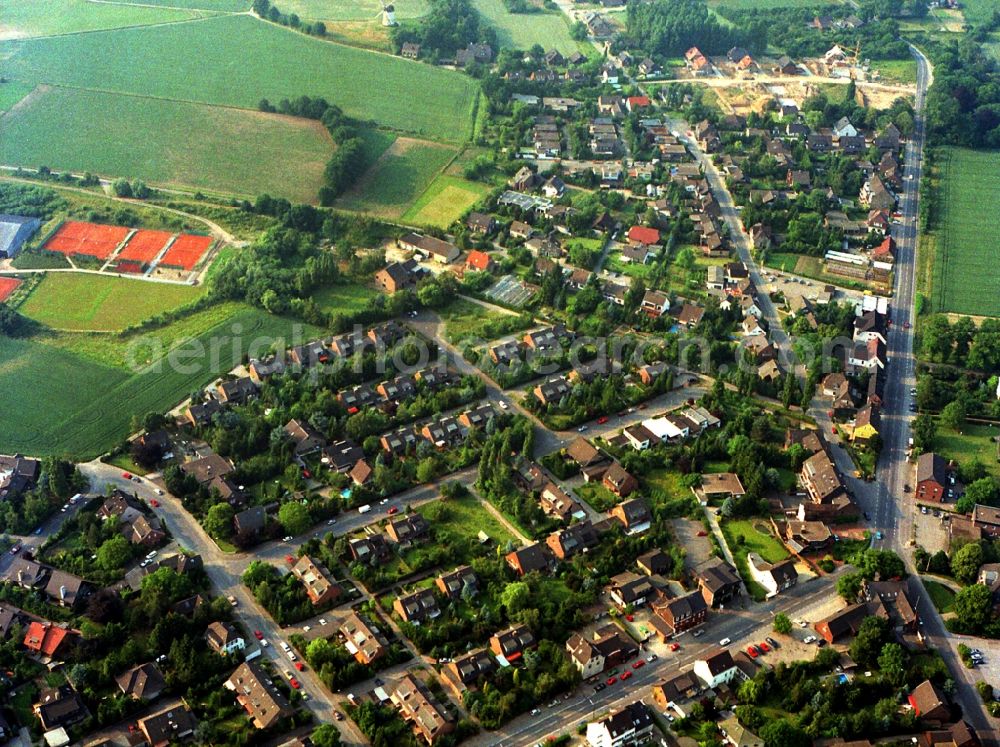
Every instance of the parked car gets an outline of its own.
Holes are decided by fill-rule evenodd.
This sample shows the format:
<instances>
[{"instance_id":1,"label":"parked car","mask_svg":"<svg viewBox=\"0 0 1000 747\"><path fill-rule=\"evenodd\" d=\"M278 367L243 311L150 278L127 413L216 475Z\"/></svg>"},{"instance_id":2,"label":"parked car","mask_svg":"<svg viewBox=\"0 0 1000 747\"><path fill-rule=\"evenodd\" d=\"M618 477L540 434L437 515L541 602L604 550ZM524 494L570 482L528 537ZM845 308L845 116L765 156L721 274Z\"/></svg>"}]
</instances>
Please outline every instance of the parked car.
<instances>
[{"instance_id":1,"label":"parked car","mask_svg":"<svg viewBox=\"0 0 1000 747\"><path fill-rule=\"evenodd\" d=\"M778 642L771 637L768 637L764 640L770 645L772 649L776 649L775 650L779 648L779 646Z\"/></svg>"},{"instance_id":2,"label":"parked car","mask_svg":"<svg viewBox=\"0 0 1000 747\"><path fill-rule=\"evenodd\" d=\"M262 631L258 630L255 630L254 633L255 638L259 641L263 641L263 635Z\"/></svg>"},{"instance_id":3,"label":"parked car","mask_svg":"<svg viewBox=\"0 0 1000 747\"><path fill-rule=\"evenodd\" d=\"M729 637L725 637L719 641L719 645L723 647L730 645L732 642L730 638Z\"/></svg>"},{"instance_id":4,"label":"parked car","mask_svg":"<svg viewBox=\"0 0 1000 747\"><path fill-rule=\"evenodd\" d=\"M752 644L747 646L746 650L748 655L755 660L759 655L759 650Z\"/></svg>"}]
</instances>

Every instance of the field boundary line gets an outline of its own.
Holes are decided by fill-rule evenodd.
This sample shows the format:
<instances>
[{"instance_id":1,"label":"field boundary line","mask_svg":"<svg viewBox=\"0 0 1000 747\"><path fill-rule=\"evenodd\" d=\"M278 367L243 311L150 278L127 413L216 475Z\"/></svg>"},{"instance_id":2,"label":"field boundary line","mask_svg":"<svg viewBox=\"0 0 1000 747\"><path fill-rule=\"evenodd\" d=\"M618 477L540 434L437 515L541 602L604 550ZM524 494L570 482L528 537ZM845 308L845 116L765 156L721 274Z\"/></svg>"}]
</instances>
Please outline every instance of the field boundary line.
<instances>
[{"instance_id":1,"label":"field boundary line","mask_svg":"<svg viewBox=\"0 0 1000 747\"><path fill-rule=\"evenodd\" d=\"M109 33L139 29L145 29L187 23L201 22L214 17L243 15L247 12L213 11L187 8L183 9L154 5L137 5L130 3L107 3L115 5L172 10L182 10L186 12L205 14L189 18L104 28L63 32L59 33L25 37L9 40L14 43L19 42L54 39L68 37L73 37L98 33ZM85 0L89 2L97 2L97 0Z\"/></svg>"}]
</instances>

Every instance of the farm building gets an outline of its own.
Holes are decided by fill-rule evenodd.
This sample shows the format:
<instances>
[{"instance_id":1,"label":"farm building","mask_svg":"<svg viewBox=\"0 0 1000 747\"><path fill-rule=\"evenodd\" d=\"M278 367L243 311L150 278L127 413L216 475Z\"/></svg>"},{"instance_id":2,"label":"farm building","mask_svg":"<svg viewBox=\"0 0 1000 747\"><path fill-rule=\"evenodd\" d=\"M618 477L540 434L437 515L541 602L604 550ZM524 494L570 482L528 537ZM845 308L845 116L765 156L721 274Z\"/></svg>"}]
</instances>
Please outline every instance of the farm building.
<instances>
[{"instance_id":1,"label":"farm building","mask_svg":"<svg viewBox=\"0 0 1000 747\"><path fill-rule=\"evenodd\" d=\"M23 245L41 226L41 222L38 218L12 215L0 215L0 259L15 257Z\"/></svg>"}]
</instances>

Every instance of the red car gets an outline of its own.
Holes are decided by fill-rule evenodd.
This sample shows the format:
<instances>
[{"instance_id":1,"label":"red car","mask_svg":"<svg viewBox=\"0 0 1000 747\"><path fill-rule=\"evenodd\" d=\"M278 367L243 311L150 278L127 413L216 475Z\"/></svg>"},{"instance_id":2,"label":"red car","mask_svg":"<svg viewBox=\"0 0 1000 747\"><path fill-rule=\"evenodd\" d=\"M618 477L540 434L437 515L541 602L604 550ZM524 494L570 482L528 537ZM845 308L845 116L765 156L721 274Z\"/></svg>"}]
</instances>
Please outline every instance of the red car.
<instances>
[{"instance_id":1,"label":"red car","mask_svg":"<svg viewBox=\"0 0 1000 747\"><path fill-rule=\"evenodd\" d=\"M680 645L675 642L670 644L670 651L675 652L680 649Z\"/></svg>"},{"instance_id":2,"label":"red car","mask_svg":"<svg viewBox=\"0 0 1000 747\"><path fill-rule=\"evenodd\" d=\"M617 677L615 676L610 676L606 681L606 685L610 686L616 683L617 681Z\"/></svg>"},{"instance_id":3,"label":"red car","mask_svg":"<svg viewBox=\"0 0 1000 747\"><path fill-rule=\"evenodd\" d=\"M295 669L299 671L304 671L305 668L303 662L297 660L294 664Z\"/></svg>"},{"instance_id":4,"label":"red car","mask_svg":"<svg viewBox=\"0 0 1000 747\"><path fill-rule=\"evenodd\" d=\"M632 614L626 614L625 619L629 622L634 622L634 615Z\"/></svg>"},{"instance_id":5,"label":"red car","mask_svg":"<svg viewBox=\"0 0 1000 747\"><path fill-rule=\"evenodd\" d=\"M131 473L126 471L127 472L123 472L121 476L126 479L130 480L132 479L132 475Z\"/></svg>"},{"instance_id":6,"label":"red car","mask_svg":"<svg viewBox=\"0 0 1000 747\"><path fill-rule=\"evenodd\" d=\"M293 689L298 690L299 690L301 686L299 682L294 677L290 679L289 683Z\"/></svg>"},{"instance_id":7,"label":"red car","mask_svg":"<svg viewBox=\"0 0 1000 747\"><path fill-rule=\"evenodd\" d=\"M910 323L908 322L904 322L903 325L904 329L910 329L911 327Z\"/></svg>"},{"instance_id":8,"label":"red car","mask_svg":"<svg viewBox=\"0 0 1000 747\"><path fill-rule=\"evenodd\" d=\"M632 676L632 671L626 670L619 676L622 681L626 680Z\"/></svg>"},{"instance_id":9,"label":"red car","mask_svg":"<svg viewBox=\"0 0 1000 747\"><path fill-rule=\"evenodd\" d=\"M157 499L151 499L150 501L150 505L154 508L158 508L160 505Z\"/></svg>"},{"instance_id":10,"label":"red car","mask_svg":"<svg viewBox=\"0 0 1000 747\"><path fill-rule=\"evenodd\" d=\"M638 669L644 666L645 665L645 661L641 659L638 660L634 662L633 661L632 668L634 669Z\"/></svg>"},{"instance_id":11,"label":"red car","mask_svg":"<svg viewBox=\"0 0 1000 747\"><path fill-rule=\"evenodd\" d=\"M771 650L769 645L765 642L760 642L762 643L757 644L757 647L761 653L766 653Z\"/></svg>"},{"instance_id":12,"label":"red car","mask_svg":"<svg viewBox=\"0 0 1000 747\"><path fill-rule=\"evenodd\" d=\"M263 635L262 631L258 630L254 630L254 635L257 640L261 640L263 639Z\"/></svg>"},{"instance_id":13,"label":"red car","mask_svg":"<svg viewBox=\"0 0 1000 747\"><path fill-rule=\"evenodd\" d=\"M759 655L757 648L753 645L749 645L746 650L748 654L749 654L751 658L756 659Z\"/></svg>"},{"instance_id":14,"label":"red car","mask_svg":"<svg viewBox=\"0 0 1000 747\"><path fill-rule=\"evenodd\" d=\"M390 515L396 514L398 511L398 507L394 506L393 506L388 509L387 514Z\"/></svg>"},{"instance_id":15,"label":"red car","mask_svg":"<svg viewBox=\"0 0 1000 747\"><path fill-rule=\"evenodd\" d=\"M608 417L606 416L602 416L596 420L597 423L602 425L608 422Z\"/></svg>"},{"instance_id":16,"label":"red car","mask_svg":"<svg viewBox=\"0 0 1000 747\"><path fill-rule=\"evenodd\" d=\"M287 564L292 565L294 565L296 562L295 558L291 555L290 554L285 556L285 560Z\"/></svg>"},{"instance_id":17,"label":"red car","mask_svg":"<svg viewBox=\"0 0 1000 747\"><path fill-rule=\"evenodd\" d=\"M697 536L699 537L703 537L707 536L707 532L703 530L701 530L697 532Z\"/></svg>"},{"instance_id":18,"label":"red car","mask_svg":"<svg viewBox=\"0 0 1000 747\"><path fill-rule=\"evenodd\" d=\"M303 478L307 479L311 479L311 474L310 470L307 469L303 469L302 474Z\"/></svg>"}]
</instances>

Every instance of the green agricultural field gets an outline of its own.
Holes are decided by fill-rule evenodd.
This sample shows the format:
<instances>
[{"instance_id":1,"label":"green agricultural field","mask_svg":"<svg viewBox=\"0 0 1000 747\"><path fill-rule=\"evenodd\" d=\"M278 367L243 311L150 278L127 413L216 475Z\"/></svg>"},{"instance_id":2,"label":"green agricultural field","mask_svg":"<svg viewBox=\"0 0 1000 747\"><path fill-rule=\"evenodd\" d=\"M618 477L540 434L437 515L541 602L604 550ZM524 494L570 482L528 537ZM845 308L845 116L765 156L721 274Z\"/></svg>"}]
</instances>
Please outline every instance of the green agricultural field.
<instances>
[{"instance_id":1,"label":"green agricultural field","mask_svg":"<svg viewBox=\"0 0 1000 747\"><path fill-rule=\"evenodd\" d=\"M315 202L323 182L323 170L335 146L325 128L318 122L246 110L66 88L53 88L40 92L0 120L7 135L0 140L0 162L26 166L45 164L57 170L89 171L106 176L139 177L152 184L187 187L248 196L267 193L300 202Z\"/></svg>"},{"instance_id":2,"label":"green agricultural field","mask_svg":"<svg viewBox=\"0 0 1000 747\"><path fill-rule=\"evenodd\" d=\"M7 82L0 85L0 112L5 112L20 101L34 89L33 85L7 81Z\"/></svg>"},{"instance_id":3,"label":"green agricultural field","mask_svg":"<svg viewBox=\"0 0 1000 747\"><path fill-rule=\"evenodd\" d=\"M141 6L116 3L94 3L87 0L0 0L0 30L5 38L33 37L166 23L204 16L206 14L188 10L178 10L173 7L147 7L150 3L143 2ZM181 2L164 2L163 5L176 6L185 5Z\"/></svg>"},{"instance_id":4,"label":"green agricultural field","mask_svg":"<svg viewBox=\"0 0 1000 747\"><path fill-rule=\"evenodd\" d=\"M343 283L321 289L313 294L313 299L322 310L329 312L350 314L362 310L377 293L372 289L364 285Z\"/></svg>"},{"instance_id":5,"label":"green agricultural field","mask_svg":"<svg viewBox=\"0 0 1000 747\"><path fill-rule=\"evenodd\" d=\"M62 273L49 273L18 309L21 314L53 329L99 331L118 331L161 312L173 309L195 300L204 293L204 288L90 274Z\"/></svg>"},{"instance_id":6,"label":"green agricultural field","mask_svg":"<svg viewBox=\"0 0 1000 747\"><path fill-rule=\"evenodd\" d=\"M277 338L291 339L296 323L238 304L226 304L226 309L236 311L195 338L189 338L174 356L160 356L151 365L138 372L113 365L110 360L123 354L136 340L123 341L113 336L73 334L74 338L89 340L93 349L103 347L109 350L109 363L101 363L92 356L77 355L50 343L48 338L17 339L0 338L0 385L6 393L0 400L0 452L67 455L77 458L90 458L112 447L128 434L132 416L169 409L189 393L236 365L247 351L262 352ZM301 331L307 340L322 335L322 330L306 327ZM173 339L175 332L168 327L160 333L167 339Z\"/></svg>"},{"instance_id":7,"label":"green agricultural field","mask_svg":"<svg viewBox=\"0 0 1000 747\"><path fill-rule=\"evenodd\" d=\"M963 14L967 22L973 25L982 25L988 23L997 7L995 0L963 0L961 6Z\"/></svg>"},{"instance_id":8,"label":"green agricultural field","mask_svg":"<svg viewBox=\"0 0 1000 747\"><path fill-rule=\"evenodd\" d=\"M570 36L569 27L562 13L557 11L526 14L513 14L508 11L502 0L472 0L472 4L489 22L496 30L500 47L527 50L535 44L541 45L546 50L557 49L565 55L581 49L584 54L595 55L596 51L591 45L580 45Z\"/></svg>"},{"instance_id":9,"label":"green agricultural field","mask_svg":"<svg viewBox=\"0 0 1000 747\"><path fill-rule=\"evenodd\" d=\"M378 0L281 0L278 6L284 13L294 13L303 19L313 21L318 20L326 22L357 21L371 21L381 25L382 3ZM428 5L427 0L393 0L396 19L403 20L416 18L427 13Z\"/></svg>"},{"instance_id":10,"label":"green agricultural field","mask_svg":"<svg viewBox=\"0 0 1000 747\"><path fill-rule=\"evenodd\" d=\"M951 148L941 150L941 185L936 198L940 207L941 225L937 232L937 254L934 261L932 288L933 305L936 310L973 315L1000 316L1000 296L996 291L996 259L1000 250L1000 239L995 230L995 217L1000 211L1000 153Z\"/></svg>"},{"instance_id":11,"label":"green agricultural field","mask_svg":"<svg viewBox=\"0 0 1000 747\"><path fill-rule=\"evenodd\" d=\"M879 80L886 83L893 83L903 85L916 85L917 73L917 66L915 58L906 60L891 60L877 61L871 66L879 72L880 76Z\"/></svg>"},{"instance_id":12,"label":"green agricultural field","mask_svg":"<svg viewBox=\"0 0 1000 747\"><path fill-rule=\"evenodd\" d=\"M251 6L251 0L116 0L122 4L153 6L161 6L221 12L241 12L249 10ZM284 3L280 3L280 9L284 10Z\"/></svg>"},{"instance_id":13,"label":"green agricultural field","mask_svg":"<svg viewBox=\"0 0 1000 747\"><path fill-rule=\"evenodd\" d=\"M0 42L6 77L26 83L43 83L255 109L262 97L275 101L302 95L321 96L342 107L347 114L392 128L458 142L469 137L478 90L477 83L464 74L324 41L244 15L223 15L186 23L39 39Z\"/></svg>"},{"instance_id":14,"label":"green agricultural field","mask_svg":"<svg viewBox=\"0 0 1000 747\"><path fill-rule=\"evenodd\" d=\"M343 209L367 212L384 218L399 218L427 188L437 175L455 155L455 148L446 145L407 138L398 138L382 154L351 190L338 199L336 205Z\"/></svg>"},{"instance_id":15,"label":"green agricultural field","mask_svg":"<svg viewBox=\"0 0 1000 747\"><path fill-rule=\"evenodd\" d=\"M401 217L404 222L441 228L447 228L490 191L490 186L441 173Z\"/></svg>"}]
</instances>

